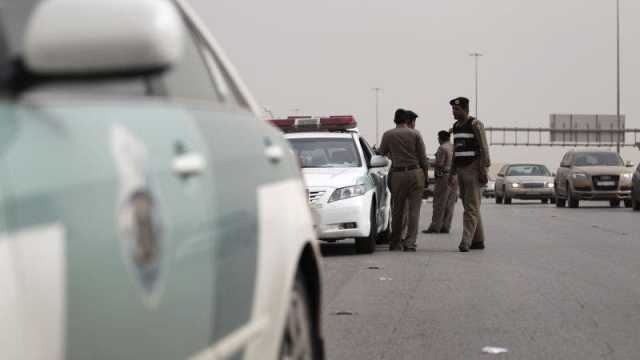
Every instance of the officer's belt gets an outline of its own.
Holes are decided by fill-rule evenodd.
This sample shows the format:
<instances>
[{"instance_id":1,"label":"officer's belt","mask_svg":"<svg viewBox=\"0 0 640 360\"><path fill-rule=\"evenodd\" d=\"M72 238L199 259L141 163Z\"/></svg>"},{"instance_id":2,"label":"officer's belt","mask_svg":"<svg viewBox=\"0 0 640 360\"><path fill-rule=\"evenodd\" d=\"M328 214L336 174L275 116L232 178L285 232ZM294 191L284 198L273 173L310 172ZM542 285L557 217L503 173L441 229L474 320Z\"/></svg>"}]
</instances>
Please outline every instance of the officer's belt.
<instances>
[{"instance_id":1,"label":"officer's belt","mask_svg":"<svg viewBox=\"0 0 640 360\"><path fill-rule=\"evenodd\" d=\"M414 170L420 168L418 165L412 165L414 166L400 167L391 167L391 171L394 172L401 172Z\"/></svg>"}]
</instances>

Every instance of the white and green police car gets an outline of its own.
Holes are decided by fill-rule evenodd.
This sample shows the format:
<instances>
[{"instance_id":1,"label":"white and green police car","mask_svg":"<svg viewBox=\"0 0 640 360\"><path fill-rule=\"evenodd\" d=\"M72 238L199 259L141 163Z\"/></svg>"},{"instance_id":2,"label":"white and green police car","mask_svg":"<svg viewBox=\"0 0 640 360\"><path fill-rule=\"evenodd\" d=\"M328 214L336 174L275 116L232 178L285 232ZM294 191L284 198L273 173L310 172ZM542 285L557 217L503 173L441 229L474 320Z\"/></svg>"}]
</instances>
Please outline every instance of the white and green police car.
<instances>
[{"instance_id":1,"label":"white and green police car","mask_svg":"<svg viewBox=\"0 0 640 360\"><path fill-rule=\"evenodd\" d=\"M320 240L331 242L348 238L355 238L356 251L360 253L369 253L374 251L377 243L385 240L390 228L390 194L387 184L387 178L389 162L385 157L375 155L366 140L358 133L354 116L331 116L322 118L306 117L293 117L285 119L276 119L271 121L286 133L286 137L299 161L307 188L310 206L316 217L316 231Z\"/></svg>"},{"instance_id":2,"label":"white and green police car","mask_svg":"<svg viewBox=\"0 0 640 360\"><path fill-rule=\"evenodd\" d=\"M214 39L185 0L7 0L0 7L0 345L0 359L135 359L139 360L200 359L323 359L321 334L319 249L297 162L281 133L257 116L257 106Z\"/></svg>"}]
</instances>

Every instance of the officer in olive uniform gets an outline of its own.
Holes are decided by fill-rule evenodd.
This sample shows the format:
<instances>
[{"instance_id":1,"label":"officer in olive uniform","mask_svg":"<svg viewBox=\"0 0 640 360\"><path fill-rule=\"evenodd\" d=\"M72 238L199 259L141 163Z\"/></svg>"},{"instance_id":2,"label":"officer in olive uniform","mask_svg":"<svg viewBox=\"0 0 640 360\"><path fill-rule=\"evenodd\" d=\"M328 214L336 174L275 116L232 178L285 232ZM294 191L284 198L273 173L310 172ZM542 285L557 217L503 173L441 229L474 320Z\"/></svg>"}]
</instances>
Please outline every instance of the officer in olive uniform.
<instances>
[{"instance_id":1,"label":"officer in olive uniform","mask_svg":"<svg viewBox=\"0 0 640 360\"><path fill-rule=\"evenodd\" d=\"M453 126L452 130L454 146L454 154L452 172L449 178L450 183L455 183L456 174L464 209L463 222L463 235L458 249L462 252L467 252L471 249L485 249L485 240L480 211L481 195L481 186L488 182L488 168L490 164L489 150L483 125L479 120L469 116L469 99L460 97L450 101L453 115L456 121Z\"/></svg>"},{"instance_id":2,"label":"officer in olive uniform","mask_svg":"<svg viewBox=\"0 0 640 360\"><path fill-rule=\"evenodd\" d=\"M448 180L453 160L453 148L450 139L450 132L442 130L438 134L438 140L440 145L435 155L434 170L435 180L432 221L428 229L423 231L423 233L449 233L453 216L453 212L457 198L458 192L456 184L449 184Z\"/></svg>"},{"instance_id":3,"label":"officer in olive uniform","mask_svg":"<svg viewBox=\"0 0 640 360\"><path fill-rule=\"evenodd\" d=\"M401 250L401 244L404 251L415 251L418 226L420 214L423 188L428 168L425 147L420 133L413 128L417 116L414 112L401 111L402 115L395 118L396 128L386 131L383 135L379 150L380 154L390 157L392 162L391 173L392 229L390 241L390 251ZM407 237L402 241L402 222L405 211L405 202L409 203L408 216Z\"/></svg>"}]
</instances>

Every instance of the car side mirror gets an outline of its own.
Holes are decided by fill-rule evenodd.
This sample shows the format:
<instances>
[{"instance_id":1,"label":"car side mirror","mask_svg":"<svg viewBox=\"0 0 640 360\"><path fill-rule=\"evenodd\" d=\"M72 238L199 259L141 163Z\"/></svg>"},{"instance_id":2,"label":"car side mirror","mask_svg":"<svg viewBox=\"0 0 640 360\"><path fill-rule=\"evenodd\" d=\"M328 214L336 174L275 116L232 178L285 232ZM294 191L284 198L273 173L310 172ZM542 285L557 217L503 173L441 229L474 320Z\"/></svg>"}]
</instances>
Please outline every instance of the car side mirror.
<instances>
[{"instance_id":1,"label":"car side mirror","mask_svg":"<svg viewBox=\"0 0 640 360\"><path fill-rule=\"evenodd\" d=\"M560 167L565 168L570 168L570 165L566 163L562 163L564 164L560 164Z\"/></svg>"},{"instance_id":2,"label":"car side mirror","mask_svg":"<svg viewBox=\"0 0 640 360\"><path fill-rule=\"evenodd\" d=\"M627 161L625 165L625 166L629 168L633 168L635 166L634 163L630 162L632 161Z\"/></svg>"},{"instance_id":3,"label":"car side mirror","mask_svg":"<svg viewBox=\"0 0 640 360\"><path fill-rule=\"evenodd\" d=\"M502 177L500 178L504 177L504 174L500 173L496 175L498 176L496 177Z\"/></svg>"},{"instance_id":4,"label":"car side mirror","mask_svg":"<svg viewBox=\"0 0 640 360\"><path fill-rule=\"evenodd\" d=\"M24 59L28 70L38 75L49 76L107 76L111 74L124 75L135 75L164 70L177 63L182 58L186 36L186 30L178 9L170 1L146 0L99 0L95 1L77 0L44 0L37 7L29 20L25 36Z\"/></svg>"},{"instance_id":5,"label":"car side mirror","mask_svg":"<svg viewBox=\"0 0 640 360\"><path fill-rule=\"evenodd\" d=\"M385 167L389 165L389 161L386 157L378 155L374 155L371 159L370 163L370 167L373 168L378 168Z\"/></svg>"}]
</instances>

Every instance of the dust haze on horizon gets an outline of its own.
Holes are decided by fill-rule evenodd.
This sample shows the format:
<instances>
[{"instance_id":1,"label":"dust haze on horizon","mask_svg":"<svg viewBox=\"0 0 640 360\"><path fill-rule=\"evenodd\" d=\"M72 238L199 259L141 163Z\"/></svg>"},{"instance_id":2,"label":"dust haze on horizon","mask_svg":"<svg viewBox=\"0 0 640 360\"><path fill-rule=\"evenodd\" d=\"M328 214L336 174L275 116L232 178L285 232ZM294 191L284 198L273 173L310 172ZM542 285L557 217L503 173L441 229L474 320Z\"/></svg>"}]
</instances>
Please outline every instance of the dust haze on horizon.
<instances>
[{"instance_id":1,"label":"dust haze on horizon","mask_svg":"<svg viewBox=\"0 0 640 360\"><path fill-rule=\"evenodd\" d=\"M257 1L241 0L191 0L237 67L260 104L279 116L297 114L314 115L353 114L358 118L360 131L371 143L375 143L375 99L372 87L384 88L380 96L380 133L393 126L392 115L397 107L412 109L420 115L417 126L424 138L429 153L437 149L436 132L451 127L452 121L448 100L458 96L470 97L474 109L474 70L471 52L482 52L479 69L479 118L488 126L548 127L550 113L616 114L616 9L614 0L539 0L535 1L507 0L426 0L324 0L320 1L296 0ZM640 128L640 52L637 45L640 32L640 1L621 0L621 63L622 85L621 112L627 116L627 128ZM514 162L542 162L555 171L565 148L504 147L492 146L493 163ZM626 147L622 153L624 159L639 163L640 150Z\"/></svg>"}]
</instances>

